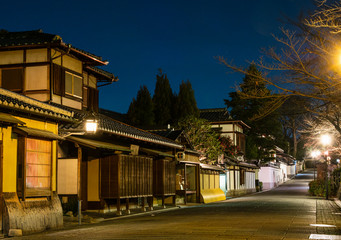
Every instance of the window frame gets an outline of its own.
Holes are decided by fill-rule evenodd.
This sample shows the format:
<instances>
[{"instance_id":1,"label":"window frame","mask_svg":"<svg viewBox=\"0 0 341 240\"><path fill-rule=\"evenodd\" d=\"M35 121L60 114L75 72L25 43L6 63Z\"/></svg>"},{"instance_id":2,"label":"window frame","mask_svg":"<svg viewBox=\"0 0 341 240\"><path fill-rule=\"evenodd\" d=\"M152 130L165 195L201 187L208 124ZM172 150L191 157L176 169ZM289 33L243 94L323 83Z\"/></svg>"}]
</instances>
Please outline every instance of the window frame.
<instances>
[{"instance_id":1,"label":"window frame","mask_svg":"<svg viewBox=\"0 0 341 240\"><path fill-rule=\"evenodd\" d=\"M73 73L73 72L66 69L65 68L64 77L64 90L65 96L69 96L74 97L78 99L82 99L83 97L83 76ZM75 77L79 78L81 83L80 90L81 92L79 96L77 95L75 95ZM66 83L67 79L66 75L68 74L71 75L72 78L71 83L71 89L72 87L71 93L67 92L66 91Z\"/></svg>"},{"instance_id":2,"label":"window frame","mask_svg":"<svg viewBox=\"0 0 341 240\"><path fill-rule=\"evenodd\" d=\"M52 189L53 167L53 140L34 137L29 136L18 136L18 145L17 168L17 190L18 196L25 200L26 198L37 197L52 197ZM29 188L27 186L27 178L26 174L27 166L27 139L39 140L46 141L50 143L50 157L49 161L50 165L49 176L49 189Z\"/></svg>"},{"instance_id":3,"label":"window frame","mask_svg":"<svg viewBox=\"0 0 341 240\"><path fill-rule=\"evenodd\" d=\"M0 68L0 87L11 91L16 92L22 93L24 90L24 83L25 79L24 75L25 75L24 71L24 67L6 67L4 68ZM12 89L4 88L3 85L3 71L5 70L21 70L21 80L20 87L22 88L18 89Z\"/></svg>"}]
</instances>

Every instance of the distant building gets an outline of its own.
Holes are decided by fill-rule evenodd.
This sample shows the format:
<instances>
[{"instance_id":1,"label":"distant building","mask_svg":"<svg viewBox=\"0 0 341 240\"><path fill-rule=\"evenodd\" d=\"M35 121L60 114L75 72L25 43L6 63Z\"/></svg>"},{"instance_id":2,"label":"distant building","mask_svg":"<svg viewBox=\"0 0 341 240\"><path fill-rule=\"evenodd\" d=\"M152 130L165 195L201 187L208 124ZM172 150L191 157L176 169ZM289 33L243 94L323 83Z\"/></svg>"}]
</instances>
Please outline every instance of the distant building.
<instances>
[{"instance_id":1,"label":"distant building","mask_svg":"<svg viewBox=\"0 0 341 240\"><path fill-rule=\"evenodd\" d=\"M258 171L259 167L252 163L247 162L244 156L245 152L245 143L246 137L244 131L250 127L241 120L233 120L230 116L226 108L215 108L211 109L200 109L200 118L207 120L211 124L212 128L218 132L221 137L226 137L231 139L233 144L238 147L239 151L234 158L225 156L220 162L220 165L224 167L225 171L224 173L220 173L220 188L225 192L226 196L234 196L256 191L256 182L258 182Z\"/></svg>"}]
</instances>

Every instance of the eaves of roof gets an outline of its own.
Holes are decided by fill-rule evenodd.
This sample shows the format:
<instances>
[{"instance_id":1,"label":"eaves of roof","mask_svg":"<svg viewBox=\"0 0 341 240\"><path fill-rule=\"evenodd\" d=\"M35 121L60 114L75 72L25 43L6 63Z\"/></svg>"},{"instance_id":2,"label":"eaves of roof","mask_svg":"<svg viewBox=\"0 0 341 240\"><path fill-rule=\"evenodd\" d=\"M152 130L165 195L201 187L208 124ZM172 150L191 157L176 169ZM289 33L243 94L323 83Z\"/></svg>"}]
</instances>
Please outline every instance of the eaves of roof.
<instances>
[{"instance_id":1,"label":"eaves of roof","mask_svg":"<svg viewBox=\"0 0 341 240\"><path fill-rule=\"evenodd\" d=\"M111 73L99 68L90 66L87 66L86 69L87 69L99 77L98 82L117 82L119 80L118 77Z\"/></svg>"},{"instance_id":2,"label":"eaves of roof","mask_svg":"<svg viewBox=\"0 0 341 240\"><path fill-rule=\"evenodd\" d=\"M59 35L53 34L45 33L41 30L26 31L18 32L11 32L4 30L0 30L0 49L17 48L23 48L45 46L49 46L58 47L68 51L72 54L85 58L89 60L96 65L107 65L109 61L104 61L101 57L86 51L80 49L75 47L70 44L64 43L62 39Z\"/></svg>"},{"instance_id":3,"label":"eaves of roof","mask_svg":"<svg viewBox=\"0 0 341 240\"><path fill-rule=\"evenodd\" d=\"M239 124L245 127L246 128L252 128L249 126L241 120L227 120L225 121L213 121L209 123L212 124Z\"/></svg>"},{"instance_id":4,"label":"eaves of roof","mask_svg":"<svg viewBox=\"0 0 341 240\"><path fill-rule=\"evenodd\" d=\"M137 140L151 143L173 148L179 149L183 149L183 145L179 144L174 141L141 129L129 125L111 118L105 115L99 113L94 116L92 112L72 110L74 112L74 118L78 120L78 124L68 124L60 125L61 130L65 132L69 131L71 132L80 131L78 132L84 131L85 118L86 119L95 117L99 124L97 131L100 132L112 134L119 136ZM62 107L71 110L65 106L60 106Z\"/></svg>"},{"instance_id":5,"label":"eaves of roof","mask_svg":"<svg viewBox=\"0 0 341 240\"><path fill-rule=\"evenodd\" d=\"M53 106L25 96L18 94L2 88L0 88L0 107L9 109L14 110L20 112L25 112L34 115L43 116L48 118L62 120L70 122L73 121L73 113L69 111Z\"/></svg>"},{"instance_id":6,"label":"eaves of roof","mask_svg":"<svg viewBox=\"0 0 341 240\"><path fill-rule=\"evenodd\" d=\"M178 144L174 141L149 132L141 129L136 128L132 126L113 120L106 121L101 123L102 118L100 121L100 125L98 129L98 131L102 131L108 133L114 134L120 136L129 138L139 140L156 144L174 148L179 149L183 149L182 145Z\"/></svg>"}]
</instances>

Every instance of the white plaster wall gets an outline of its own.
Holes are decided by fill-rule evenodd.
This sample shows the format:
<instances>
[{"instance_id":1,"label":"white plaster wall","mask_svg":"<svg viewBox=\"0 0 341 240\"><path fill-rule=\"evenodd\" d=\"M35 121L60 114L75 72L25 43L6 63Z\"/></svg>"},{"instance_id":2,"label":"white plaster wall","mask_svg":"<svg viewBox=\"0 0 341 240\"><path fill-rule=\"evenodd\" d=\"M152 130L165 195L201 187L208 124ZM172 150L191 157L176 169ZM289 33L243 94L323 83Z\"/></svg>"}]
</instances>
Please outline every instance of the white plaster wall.
<instances>
[{"instance_id":1,"label":"white plaster wall","mask_svg":"<svg viewBox=\"0 0 341 240\"><path fill-rule=\"evenodd\" d=\"M286 181L287 181L288 177L287 168L288 165L285 163L281 162L280 164L281 172L281 178L280 182L282 183Z\"/></svg>"},{"instance_id":2,"label":"white plaster wall","mask_svg":"<svg viewBox=\"0 0 341 240\"><path fill-rule=\"evenodd\" d=\"M296 173L296 166L294 165L288 165L287 170L289 178L290 177L294 176Z\"/></svg>"},{"instance_id":3,"label":"white plaster wall","mask_svg":"<svg viewBox=\"0 0 341 240\"><path fill-rule=\"evenodd\" d=\"M265 190L273 188L279 185L280 184L281 174L281 169L270 166L264 166L266 167L261 167L259 173L259 181L263 183L263 190Z\"/></svg>"}]
</instances>

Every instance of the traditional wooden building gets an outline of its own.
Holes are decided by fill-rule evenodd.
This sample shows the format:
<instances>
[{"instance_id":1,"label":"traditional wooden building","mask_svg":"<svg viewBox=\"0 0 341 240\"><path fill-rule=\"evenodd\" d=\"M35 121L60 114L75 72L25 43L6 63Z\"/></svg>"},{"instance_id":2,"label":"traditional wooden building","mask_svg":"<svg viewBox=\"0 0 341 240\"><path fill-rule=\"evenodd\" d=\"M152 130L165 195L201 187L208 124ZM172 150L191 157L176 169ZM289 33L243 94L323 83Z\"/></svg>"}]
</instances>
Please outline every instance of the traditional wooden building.
<instances>
[{"instance_id":1,"label":"traditional wooden building","mask_svg":"<svg viewBox=\"0 0 341 240\"><path fill-rule=\"evenodd\" d=\"M73 120L71 112L44 103L12 92L4 89L0 88L0 203L0 229L5 234L11 235L12 230L20 231L24 234L40 231L53 228L59 228L63 226L63 214L60 202L56 193L57 189L57 141L64 139L58 135L58 124L63 123L72 122Z\"/></svg>"},{"instance_id":2,"label":"traditional wooden building","mask_svg":"<svg viewBox=\"0 0 341 240\"><path fill-rule=\"evenodd\" d=\"M79 200L83 200L83 209L97 208L109 209L113 203L119 214L121 210L121 201L125 200L127 211L129 207L129 200L133 198L144 205L144 200L148 197L152 206L153 197L158 197L163 205L167 196L175 197L175 154L177 149L182 149L182 146L172 141L119 122L102 114L98 114L98 87L113 83L118 80L114 75L97 67L109 64L100 57L65 43L59 35L45 33L41 31L11 32L0 30L0 87L7 89L12 91L49 104L57 109L62 108L66 112L74 115L75 123L59 125L60 134L66 141L59 141L57 166L58 174L55 179L56 189L64 203L68 201L70 196L76 196ZM86 129L86 123L92 125L92 129Z\"/></svg>"},{"instance_id":3,"label":"traditional wooden building","mask_svg":"<svg viewBox=\"0 0 341 240\"><path fill-rule=\"evenodd\" d=\"M185 151L177 153L177 177L176 175L178 203L197 202L207 203L224 200L226 199L225 193L219 188L219 175L224 172L224 169L219 166L199 163L200 153L194 150L188 137L187 136L185 131L181 130L175 130L170 128L165 130L154 130L153 132L165 137L169 138L185 146Z\"/></svg>"},{"instance_id":4,"label":"traditional wooden building","mask_svg":"<svg viewBox=\"0 0 341 240\"><path fill-rule=\"evenodd\" d=\"M227 196L234 196L256 191L256 183L258 183L258 175L259 167L253 163L248 162L244 157L245 151L245 130L250 127L240 120L234 120L230 117L226 108L215 108L213 109L204 109L200 110L200 118L209 121L213 129L219 133L221 137L227 137L231 139L233 144L239 149L239 151L234 158L224 156L220 161L220 165L226 170L220 174L220 187Z\"/></svg>"},{"instance_id":5,"label":"traditional wooden building","mask_svg":"<svg viewBox=\"0 0 341 240\"><path fill-rule=\"evenodd\" d=\"M184 146L184 151L178 151L176 154L176 185L177 203L181 204L185 204L188 202L200 202L201 189L200 186L200 163L199 159L200 153L194 150L184 130L177 130L170 128L166 129L158 130L151 130L151 132L172 140L179 144Z\"/></svg>"},{"instance_id":6,"label":"traditional wooden building","mask_svg":"<svg viewBox=\"0 0 341 240\"><path fill-rule=\"evenodd\" d=\"M156 205L165 206L166 199L171 197L171 203L175 204L176 185L175 180L175 155L177 150L182 150L183 146L173 141L140 129L131 126L101 114L96 114L96 120L98 124L98 128L95 134L84 133L84 122L78 125L62 126L62 132L75 135L66 136L67 141L60 145L59 158L59 171L61 175L59 183L58 193L66 199L78 194L82 202L82 210L95 209L106 212L115 211L120 215L124 209L128 214L130 208L141 208L143 212L147 205L151 209ZM87 118L83 112L76 112L77 119ZM62 179L69 179L65 176L73 176L72 184ZM76 162L81 164L78 171ZM75 133L83 134L77 136ZM80 180L77 181L77 175Z\"/></svg>"}]
</instances>

